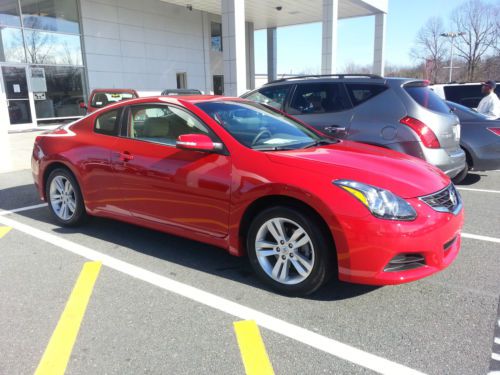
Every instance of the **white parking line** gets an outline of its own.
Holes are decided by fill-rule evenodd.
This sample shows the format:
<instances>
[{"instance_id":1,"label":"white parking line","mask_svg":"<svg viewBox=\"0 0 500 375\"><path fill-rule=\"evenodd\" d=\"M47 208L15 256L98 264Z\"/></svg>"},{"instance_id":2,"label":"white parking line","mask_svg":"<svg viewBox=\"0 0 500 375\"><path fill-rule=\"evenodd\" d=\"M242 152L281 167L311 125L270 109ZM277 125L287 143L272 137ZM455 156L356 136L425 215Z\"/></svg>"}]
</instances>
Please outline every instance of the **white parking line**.
<instances>
[{"instance_id":1,"label":"white parking line","mask_svg":"<svg viewBox=\"0 0 500 375\"><path fill-rule=\"evenodd\" d=\"M500 346L500 337L495 337L494 339L494 343L497 344L499 344Z\"/></svg>"},{"instance_id":2,"label":"white parking line","mask_svg":"<svg viewBox=\"0 0 500 375\"><path fill-rule=\"evenodd\" d=\"M332 339L264 313L183 283L171 279L81 245L76 243L6 217L0 217L0 223L49 243L60 248L94 261L101 261L103 265L171 292L244 320L255 320L259 326L300 342L337 357L382 374L402 374L415 375L423 373L405 366Z\"/></svg>"},{"instance_id":3,"label":"white parking line","mask_svg":"<svg viewBox=\"0 0 500 375\"><path fill-rule=\"evenodd\" d=\"M0 216L8 215L14 213L26 211L35 209L47 206L47 203L43 203L41 204L33 205L10 210L0 210Z\"/></svg>"},{"instance_id":4,"label":"white parking line","mask_svg":"<svg viewBox=\"0 0 500 375\"><path fill-rule=\"evenodd\" d=\"M466 233L463 233L460 235L464 238L474 239L479 240L497 243L500 243L500 238L491 237L487 236L478 235Z\"/></svg>"},{"instance_id":5,"label":"white parking line","mask_svg":"<svg viewBox=\"0 0 500 375\"><path fill-rule=\"evenodd\" d=\"M494 353L492 353L491 358L496 361L500 361L500 354Z\"/></svg>"},{"instance_id":6,"label":"white parking line","mask_svg":"<svg viewBox=\"0 0 500 375\"><path fill-rule=\"evenodd\" d=\"M500 194L500 191L498 190L480 189L470 188L456 187L458 190L465 191L483 192L490 193L495 193Z\"/></svg>"}]
</instances>

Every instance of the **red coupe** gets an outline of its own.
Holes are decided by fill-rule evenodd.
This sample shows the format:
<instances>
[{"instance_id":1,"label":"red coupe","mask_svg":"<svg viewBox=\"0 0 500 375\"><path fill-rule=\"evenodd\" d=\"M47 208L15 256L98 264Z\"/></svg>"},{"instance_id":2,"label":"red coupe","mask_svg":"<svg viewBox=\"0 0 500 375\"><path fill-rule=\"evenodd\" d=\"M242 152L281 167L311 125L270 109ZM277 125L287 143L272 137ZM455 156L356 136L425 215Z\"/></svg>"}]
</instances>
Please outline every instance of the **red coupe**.
<instances>
[{"instance_id":1,"label":"red coupe","mask_svg":"<svg viewBox=\"0 0 500 375\"><path fill-rule=\"evenodd\" d=\"M139 98L111 105L95 112L82 119L37 137L34 147L32 163L34 179L41 198L49 203L49 208L58 224L69 226L81 224L88 215L113 218L219 246L238 256L247 254L258 276L278 292L291 295L309 294L322 285L334 272L344 281L377 285L396 284L416 280L441 270L450 264L458 254L463 215L461 198L448 177L439 170L421 160L378 147L328 138L289 116L268 107L241 99L209 96Z\"/></svg>"}]
</instances>

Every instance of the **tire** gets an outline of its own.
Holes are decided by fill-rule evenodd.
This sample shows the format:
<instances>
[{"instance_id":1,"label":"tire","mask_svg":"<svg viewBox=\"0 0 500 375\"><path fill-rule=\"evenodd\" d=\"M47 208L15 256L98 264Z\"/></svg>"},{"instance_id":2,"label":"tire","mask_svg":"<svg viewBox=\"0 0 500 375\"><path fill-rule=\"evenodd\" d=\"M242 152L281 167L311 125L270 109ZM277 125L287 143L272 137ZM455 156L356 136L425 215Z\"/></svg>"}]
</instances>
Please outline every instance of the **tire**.
<instances>
[{"instance_id":1,"label":"tire","mask_svg":"<svg viewBox=\"0 0 500 375\"><path fill-rule=\"evenodd\" d=\"M328 235L322 230L322 226L315 217L297 209L283 206L278 206L261 211L250 224L246 243L249 260L258 277L266 284L278 293L291 296L299 296L311 294L324 284L328 279L333 268L334 246ZM280 231L285 236L280 236Z\"/></svg>"},{"instance_id":2,"label":"tire","mask_svg":"<svg viewBox=\"0 0 500 375\"><path fill-rule=\"evenodd\" d=\"M465 167L459 174L452 178L452 182L455 184L459 184L460 183L466 178L468 174L469 168L468 164L466 164Z\"/></svg>"},{"instance_id":3,"label":"tire","mask_svg":"<svg viewBox=\"0 0 500 375\"><path fill-rule=\"evenodd\" d=\"M47 179L45 189L47 202L51 213L57 222L62 226L68 227L77 226L83 224L87 218L84 202L79 185L73 175L69 170L62 168L57 168L51 172ZM58 195L63 198L58 199ZM64 206L66 206L66 211L64 211Z\"/></svg>"}]
</instances>

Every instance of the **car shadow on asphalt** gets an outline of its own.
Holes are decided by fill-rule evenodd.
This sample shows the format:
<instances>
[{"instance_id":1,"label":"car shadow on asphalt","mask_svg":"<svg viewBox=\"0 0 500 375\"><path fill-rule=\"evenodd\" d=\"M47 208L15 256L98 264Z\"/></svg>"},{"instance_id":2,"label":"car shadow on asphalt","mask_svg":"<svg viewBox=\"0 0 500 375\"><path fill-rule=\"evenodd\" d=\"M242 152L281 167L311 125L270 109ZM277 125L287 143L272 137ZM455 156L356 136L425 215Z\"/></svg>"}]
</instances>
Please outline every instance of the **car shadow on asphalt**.
<instances>
[{"instance_id":1,"label":"car shadow on asphalt","mask_svg":"<svg viewBox=\"0 0 500 375\"><path fill-rule=\"evenodd\" d=\"M153 230L113 220L94 217L85 225L75 228L68 228L58 227L52 230L59 235L72 234L81 234L104 241L115 247L120 246L132 251L199 271L235 281L252 287L273 292L257 278L246 257L235 257L220 248ZM358 285L341 282L332 277L330 281L313 294L303 298L321 301L331 301L348 299L374 291L377 287ZM22 207L40 203L31 185L8 189L4 189L0 198L0 209L9 209ZM16 214L31 219L47 224L55 224L46 207L20 212ZM8 198L6 190L10 190L8 194L15 194L23 199L16 199L17 206L13 207ZM87 244L88 248L93 246ZM171 277L176 275L165 275Z\"/></svg>"},{"instance_id":2,"label":"car shadow on asphalt","mask_svg":"<svg viewBox=\"0 0 500 375\"><path fill-rule=\"evenodd\" d=\"M487 176L483 174L473 173L469 173L462 181L456 184L458 186L467 186L472 185L480 181L482 177L486 177Z\"/></svg>"}]
</instances>

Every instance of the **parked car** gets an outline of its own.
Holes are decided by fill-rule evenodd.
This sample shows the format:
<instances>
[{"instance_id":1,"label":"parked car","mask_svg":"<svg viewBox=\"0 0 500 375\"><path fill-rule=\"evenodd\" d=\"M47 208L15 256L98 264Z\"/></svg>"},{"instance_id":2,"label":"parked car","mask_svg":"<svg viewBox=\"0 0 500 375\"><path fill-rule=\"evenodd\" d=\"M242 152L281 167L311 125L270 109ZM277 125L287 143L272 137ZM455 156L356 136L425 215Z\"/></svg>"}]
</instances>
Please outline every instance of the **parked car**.
<instances>
[{"instance_id":1,"label":"parked car","mask_svg":"<svg viewBox=\"0 0 500 375\"><path fill-rule=\"evenodd\" d=\"M460 83L438 84L431 85L430 88L442 98L446 100L466 106L470 108L477 108L483 96L481 89L482 84L479 82L474 83ZM498 85L495 91L500 98L500 88Z\"/></svg>"},{"instance_id":2,"label":"parked car","mask_svg":"<svg viewBox=\"0 0 500 375\"><path fill-rule=\"evenodd\" d=\"M448 177L438 169L417 158L371 145L329 138L289 116L260 104L241 99L212 96L186 98L158 97L140 98L111 105L73 123L37 137L34 146L32 162L34 180L41 199L49 202L49 209L57 223L64 226L80 225L88 215L108 217L222 247L234 255L247 255L258 276L277 292L293 295L307 294L317 289L335 272L343 281L379 285L404 283L426 277L447 267L459 253L463 215L461 198Z\"/></svg>"},{"instance_id":3,"label":"parked car","mask_svg":"<svg viewBox=\"0 0 500 375\"><path fill-rule=\"evenodd\" d=\"M194 95L201 95L202 93L200 90L196 89L166 89L161 92L162 97L163 96L175 96Z\"/></svg>"},{"instance_id":4,"label":"parked car","mask_svg":"<svg viewBox=\"0 0 500 375\"><path fill-rule=\"evenodd\" d=\"M465 106L448 101L447 103L454 112L459 117L461 124L461 135L460 144L466 154L468 168L473 170L480 171L493 170L500 169L500 120L488 120L487 117Z\"/></svg>"},{"instance_id":5,"label":"parked car","mask_svg":"<svg viewBox=\"0 0 500 375\"><path fill-rule=\"evenodd\" d=\"M466 168L465 155L459 144L460 129L459 120L450 110L446 103L427 87L429 83L420 80L399 78L384 78L373 75L334 75L332 76L307 76L282 79L269 83L258 89L243 95L244 98L267 104L292 115L323 132L340 138L367 143L405 153L425 160L438 167L457 183L464 178L463 172Z\"/></svg>"},{"instance_id":6,"label":"parked car","mask_svg":"<svg viewBox=\"0 0 500 375\"><path fill-rule=\"evenodd\" d=\"M129 99L138 98L139 96L136 90L130 89L93 89L89 97L88 104L81 103L80 107L84 109L89 113L91 113L100 108L102 108L110 104Z\"/></svg>"}]
</instances>

